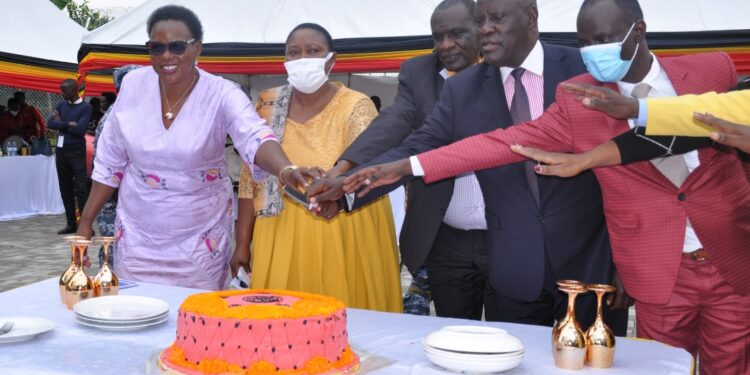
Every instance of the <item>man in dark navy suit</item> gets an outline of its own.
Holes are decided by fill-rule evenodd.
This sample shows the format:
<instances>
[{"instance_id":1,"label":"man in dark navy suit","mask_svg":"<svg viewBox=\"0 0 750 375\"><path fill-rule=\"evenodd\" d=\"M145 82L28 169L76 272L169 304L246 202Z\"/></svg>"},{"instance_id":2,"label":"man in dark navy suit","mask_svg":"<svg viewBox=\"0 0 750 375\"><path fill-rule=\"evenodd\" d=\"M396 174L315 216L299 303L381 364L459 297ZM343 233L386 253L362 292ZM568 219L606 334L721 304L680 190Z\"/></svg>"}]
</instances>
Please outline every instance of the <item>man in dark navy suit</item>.
<instances>
[{"instance_id":1,"label":"man in dark navy suit","mask_svg":"<svg viewBox=\"0 0 750 375\"><path fill-rule=\"evenodd\" d=\"M532 166L520 163L503 167L484 170L463 177L476 178L481 188L482 204L485 208L486 242L489 276L495 307L485 313L485 319L544 325L550 325L565 314L566 297L556 289L555 282L560 279L574 279L589 283L616 283L619 292L612 305L621 309L606 309L605 316L617 334L624 335L626 327L628 299L614 270L599 186L591 172L567 179L534 175ZM552 103L558 83L585 72L579 50L540 42L537 24L538 11L535 0L478 0L475 15L484 61L447 80L435 108L423 125L398 147L367 164L377 164L402 159L470 136L536 118ZM595 308L593 294L579 297L577 317L585 328L593 321ZM323 181L309 189L312 197L318 195L321 201L337 197L336 191ZM426 261L432 282L431 258L459 250L435 246ZM365 204L372 198L386 191L394 185L371 192L366 197L354 199L353 208ZM460 229L449 228L453 237L466 236ZM457 180L451 180L449 189L453 188ZM435 204L434 210L443 209Z\"/></svg>"},{"instance_id":2,"label":"man in dark navy suit","mask_svg":"<svg viewBox=\"0 0 750 375\"><path fill-rule=\"evenodd\" d=\"M398 91L393 105L384 109L363 133L345 150L336 166L329 174L334 176L347 171L355 166L368 163L376 157L398 145L408 136L422 125L438 100L444 81L449 77L479 62L479 52L473 15L475 5L473 0L444 0L436 8L431 17L431 30L434 43L434 53L409 59L403 62L399 74ZM441 316L474 319L481 319L485 296L488 292L486 259L482 261L482 268L470 268L464 273L450 272L460 266L461 262L449 258L444 267L435 270L435 278L429 284L427 278L428 273L424 265L437 238L444 237L440 227L454 191L452 180L427 187L421 180L416 180L407 185L407 207L399 242L402 262L412 274L413 282L404 299L404 312L429 316L430 296L434 294L437 315ZM482 220L484 213L482 209L475 215ZM335 206L332 213L337 212L339 206Z\"/></svg>"}]
</instances>

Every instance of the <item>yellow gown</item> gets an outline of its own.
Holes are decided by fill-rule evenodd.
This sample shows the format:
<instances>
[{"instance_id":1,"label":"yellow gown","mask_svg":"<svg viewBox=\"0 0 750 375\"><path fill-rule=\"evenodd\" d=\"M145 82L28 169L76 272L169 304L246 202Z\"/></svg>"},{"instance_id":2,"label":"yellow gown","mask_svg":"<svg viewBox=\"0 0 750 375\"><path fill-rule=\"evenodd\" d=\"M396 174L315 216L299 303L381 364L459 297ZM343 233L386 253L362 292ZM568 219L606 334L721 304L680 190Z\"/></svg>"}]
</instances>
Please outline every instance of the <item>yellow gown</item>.
<instances>
[{"instance_id":1,"label":"yellow gown","mask_svg":"<svg viewBox=\"0 0 750 375\"><path fill-rule=\"evenodd\" d=\"M351 213L342 213L330 221L312 215L301 206L284 197L284 208L278 216L257 217L254 227L251 284L252 288L284 289L323 294L340 299L349 307L402 313L402 303L397 246L390 202L386 196L363 208ZM281 146L293 164L304 166L319 166L325 169L331 168L344 150L369 124L377 114L371 100L363 94L341 86L332 100L319 114L302 124L287 118ZM248 187L251 182L247 168L243 167L240 189L240 198L251 198ZM263 108L258 109L262 117L266 114Z\"/></svg>"}]
</instances>

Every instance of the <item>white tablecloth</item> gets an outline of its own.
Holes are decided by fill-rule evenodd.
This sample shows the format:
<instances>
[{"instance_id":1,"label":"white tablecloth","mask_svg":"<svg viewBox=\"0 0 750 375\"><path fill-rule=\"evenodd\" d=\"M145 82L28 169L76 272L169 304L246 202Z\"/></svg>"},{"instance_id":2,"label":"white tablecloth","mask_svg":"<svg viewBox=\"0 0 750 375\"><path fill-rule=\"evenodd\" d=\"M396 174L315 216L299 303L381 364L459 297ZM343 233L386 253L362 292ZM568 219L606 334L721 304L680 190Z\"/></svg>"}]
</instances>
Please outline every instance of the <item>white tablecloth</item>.
<instances>
[{"instance_id":1,"label":"white tablecloth","mask_svg":"<svg viewBox=\"0 0 750 375\"><path fill-rule=\"evenodd\" d=\"M0 315L41 317L52 320L58 325L55 329L26 342L0 345L0 374L134 374L149 373L148 366L154 367L153 358L174 340L177 309L186 296L199 291L190 289L142 283L136 287L124 290L122 294L150 296L163 299L170 304L170 319L164 324L138 331L124 332L108 332L75 324L72 312L60 303L57 280L49 279L39 283L0 293ZM521 365L505 374L547 374L598 373L610 375L627 374L689 375L692 357L685 351L654 342L617 338L617 352L614 367L606 370L584 369L578 372L564 371L554 367L550 345L550 328L536 326L483 322L376 312L349 308L348 314L349 340L355 351L362 353L364 370L371 365L385 365L367 373L374 374L445 374L442 370L428 362L422 351L421 339L432 331L446 325L465 324L501 327L519 337L526 346L526 355Z\"/></svg>"},{"instance_id":2,"label":"white tablecloth","mask_svg":"<svg viewBox=\"0 0 750 375\"><path fill-rule=\"evenodd\" d=\"M0 157L0 221L16 219L37 215L62 214L64 210L60 194L54 156L35 155L35 156Z\"/></svg>"}]
</instances>

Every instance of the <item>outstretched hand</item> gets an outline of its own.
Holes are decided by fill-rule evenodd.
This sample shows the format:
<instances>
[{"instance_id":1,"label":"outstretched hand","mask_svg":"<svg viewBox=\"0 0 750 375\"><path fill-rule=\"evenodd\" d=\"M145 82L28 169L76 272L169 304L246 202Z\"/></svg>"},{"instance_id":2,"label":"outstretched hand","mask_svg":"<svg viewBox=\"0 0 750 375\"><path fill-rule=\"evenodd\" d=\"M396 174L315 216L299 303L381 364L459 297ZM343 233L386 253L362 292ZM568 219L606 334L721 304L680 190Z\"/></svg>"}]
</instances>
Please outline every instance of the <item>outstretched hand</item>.
<instances>
[{"instance_id":1,"label":"outstretched hand","mask_svg":"<svg viewBox=\"0 0 750 375\"><path fill-rule=\"evenodd\" d=\"M311 203L320 203L328 201L336 201L342 198L344 193L343 188L345 178L343 176L331 178L327 177L316 179L311 186L306 189L306 195Z\"/></svg>"},{"instance_id":2,"label":"outstretched hand","mask_svg":"<svg viewBox=\"0 0 750 375\"><path fill-rule=\"evenodd\" d=\"M693 118L712 127L717 131L711 133L710 138L716 142L729 146L734 147L746 153L750 153L750 126L743 126L714 116L708 113L703 114L699 113L695 113Z\"/></svg>"},{"instance_id":3,"label":"outstretched hand","mask_svg":"<svg viewBox=\"0 0 750 375\"><path fill-rule=\"evenodd\" d=\"M410 162L408 158L399 160L394 162L367 167L360 170L345 179L343 188L345 192L350 193L356 191L364 186L364 188L356 195L361 198L375 188L393 183L398 181L404 177L412 174Z\"/></svg>"},{"instance_id":4,"label":"outstretched hand","mask_svg":"<svg viewBox=\"0 0 750 375\"><path fill-rule=\"evenodd\" d=\"M300 167L286 170L280 176L283 184L298 187L309 187L309 182L325 176L324 170L318 167Z\"/></svg>"},{"instance_id":5,"label":"outstretched hand","mask_svg":"<svg viewBox=\"0 0 750 375\"><path fill-rule=\"evenodd\" d=\"M512 145L511 150L516 153L524 156L530 159L540 162L535 168L536 173L542 175L564 177L570 177L575 176L588 169L588 158L586 154L573 154L549 152L530 147L526 147L519 145Z\"/></svg>"},{"instance_id":6,"label":"outstretched hand","mask_svg":"<svg viewBox=\"0 0 750 375\"><path fill-rule=\"evenodd\" d=\"M638 99L624 96L617 92L608 88L604 87L583 84L561 83L561 87L566 91L575 95L577 100L581 101L584 106L606 113L610 116L617 119L621 119L638 118L639 104Z\"/></svg>"}]
</instances>

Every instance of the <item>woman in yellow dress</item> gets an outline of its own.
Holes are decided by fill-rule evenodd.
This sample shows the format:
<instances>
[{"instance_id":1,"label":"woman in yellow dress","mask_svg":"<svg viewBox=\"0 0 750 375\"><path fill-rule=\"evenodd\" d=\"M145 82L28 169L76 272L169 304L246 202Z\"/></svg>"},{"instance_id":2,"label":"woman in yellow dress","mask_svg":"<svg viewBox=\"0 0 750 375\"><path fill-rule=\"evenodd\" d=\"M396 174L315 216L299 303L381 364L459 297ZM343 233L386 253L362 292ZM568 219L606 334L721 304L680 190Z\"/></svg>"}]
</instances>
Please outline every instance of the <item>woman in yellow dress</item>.
<instances>
[{"instance_id":1,"label":"woman in yellow dress","mask_svg":"<svg viewBox=\"0 0 750 375\"><path fill-rule=\"evenodd\" d=\"M249 263L251 241L253 245L251 287L294 290L329 295L344 301L348 307L394 312L402 312L402 304L398 256L391 207L387 196L356 212L340 214L329 221L309 213L306 208L288 199L280 190L276 178L256 168L252 172L244 165L240 183L240 208L236 231L238 245L231 263L235 273L237 266ZM372 102L366 95L327 79L335 61L331 37L325 29L315 24L301 24L291 32L287 40L285 54L289 85L263 91L256 106L259 113L275 131L283 149L295 165L332 168L338 157L355 138L366 128L377 113Z\"/></svg>"}]
</instances>

